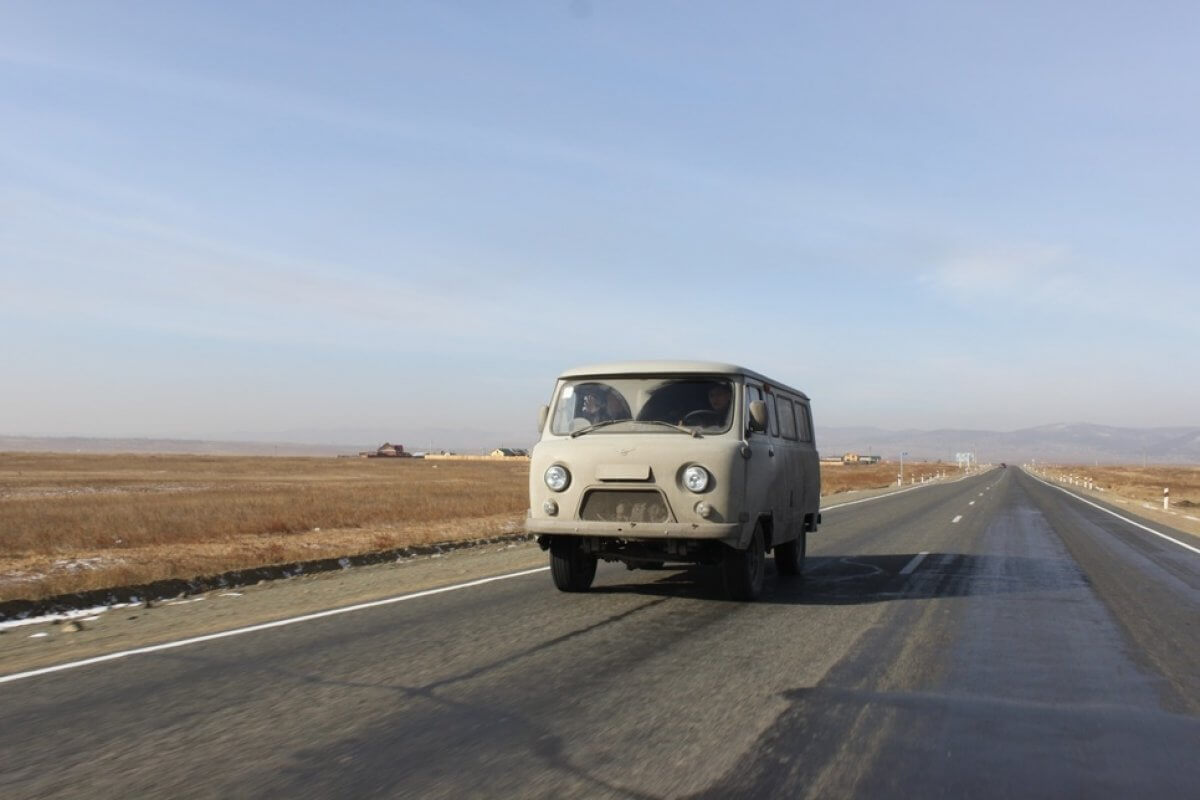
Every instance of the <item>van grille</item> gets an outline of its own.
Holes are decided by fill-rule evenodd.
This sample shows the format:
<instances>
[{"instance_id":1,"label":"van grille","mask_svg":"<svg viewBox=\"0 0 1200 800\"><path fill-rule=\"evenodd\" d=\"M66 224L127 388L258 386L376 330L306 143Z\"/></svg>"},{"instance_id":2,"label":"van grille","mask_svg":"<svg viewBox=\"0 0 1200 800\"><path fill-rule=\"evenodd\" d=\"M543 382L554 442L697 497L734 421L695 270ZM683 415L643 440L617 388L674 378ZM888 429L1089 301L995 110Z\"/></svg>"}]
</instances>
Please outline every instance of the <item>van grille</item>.
<instances>
[{"instance_id":1,"label":"van grille","mask_svg":"<svg viewBox=\"0 0 1200 800\"><path fill-rule=\"evenodd\" d=\"M665 522L669 520L669 513L665 502L660 492L645 490L597 490L587 493L584 497L580 513L581 519L591 521L618 522Z\"/></svg>"}]
</instances>

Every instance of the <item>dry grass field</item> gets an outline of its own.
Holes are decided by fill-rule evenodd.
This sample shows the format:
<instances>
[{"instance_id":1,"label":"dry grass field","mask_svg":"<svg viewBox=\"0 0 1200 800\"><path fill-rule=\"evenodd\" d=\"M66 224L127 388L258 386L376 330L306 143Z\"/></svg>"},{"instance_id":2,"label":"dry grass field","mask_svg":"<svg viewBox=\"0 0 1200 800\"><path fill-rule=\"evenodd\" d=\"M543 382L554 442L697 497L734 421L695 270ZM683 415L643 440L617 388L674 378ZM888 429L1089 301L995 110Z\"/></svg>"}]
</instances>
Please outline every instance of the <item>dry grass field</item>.
<instances>
[{"instance_id":1,"label":"dry grass field","mask_svg":"<svg viewBox=\"0 0 1200 800\"><path fill-rule=\"evenodd\" d=\"M0 600L37 599L55 594L362 553L448 541L481 538L519 531L527 502L528 462L448 461L164 455L32 454L0 454ZM823 468L823 494L893 485L898 465L885 463L877 465ZM931 475L952 465L905 464L905 477Z\"/></svg>"},{"instance_id":2,"label":"dry grass field","mask_svg":"<svg viewBox=\"0 0 1200 800\"><path fill-rule=\"evenodd\" d=\"M895 485L899 468L898 462L889 462L885 461L874 465L821 465L822 496L848 491L879 488ZM906 486L914 476L918 482L927 477L931 477L943 472L949 477L959 475L960 471L955 464L919 462L905 462L904 469L904 481Z\"/></svg>"},{"instance_id":3,"label":"dry grass field","mask_svg":"<svg viewBox=\"0 0 1200 800\"><path fill-rule=\"evenodd\" d=\"M1052 473L1074 475L1093 480L1098 487L1124 497L1160 505L1162 501L1163 488L1170 487L1171 508L1186 509L1200 509L1200 467L1134 466L1102 466L1062 465L1044 468Z\"/></svg>"},{"instance_id":4,"label":"dry grass field","mask_svg":"<svg viewBox=\"0 0 1200 800\"><path fill-rule=\"evenodd\" d=\"M343 459L141 455L0 454L0 599L34 599L58 593L344 555L518 531L526 504L528 463L459 462L400 459Z\"/></svg>"}]
</instances>

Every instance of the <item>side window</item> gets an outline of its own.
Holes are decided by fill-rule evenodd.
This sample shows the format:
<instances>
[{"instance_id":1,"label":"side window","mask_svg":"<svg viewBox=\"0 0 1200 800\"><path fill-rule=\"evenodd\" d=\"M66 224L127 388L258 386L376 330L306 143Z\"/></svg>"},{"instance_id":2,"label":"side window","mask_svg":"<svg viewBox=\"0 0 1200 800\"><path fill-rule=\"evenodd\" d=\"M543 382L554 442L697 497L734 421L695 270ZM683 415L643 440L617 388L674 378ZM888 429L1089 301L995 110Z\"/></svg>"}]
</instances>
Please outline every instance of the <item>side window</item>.
<instances>
[{"instance_id":1,"label":"side window","mask_svg":"<svg viewBox=\"0 0 1200 800\"><path fill-rule=\"evenodd\" d=\"M785 397L776 395L776 407L781 436L785 439L793 440L797 440L797 434L796 423L792 401Z\"/></svg>"},{"instance_id":2,"label":"side window","mask_svg":"<svg viewBox=\"0 0 1200 800\"><path fill-rule=\"evenodd\" d=\"M800 403L797 407L797 416L800 428L800 440L807 442L813 442L813 436L810 409L806 403Z\"/></svg>"},{"instance_id":3,"label":"side window","mask_svg":"<svg viewBox=\"0 0 1200 800\"><path fill-rule=\"evenodd\" d=\"M779 422L774 400L775 396L768 388L766 404L768 412L770 436L774 437L779 437Z\"/></svg>"},{"instance_id":4,"label":"side window","mask_svg":"<svg viewBox=\"0 0 1200 800\"><path fill-rule=\"evenodd\" d=\"M744 414L745 424L746 430L749 431L750 427L750 422L749 407L752 402L762 401L762 392L758 386L747 384L746 386Z\"/></svg>"}]
</instances>

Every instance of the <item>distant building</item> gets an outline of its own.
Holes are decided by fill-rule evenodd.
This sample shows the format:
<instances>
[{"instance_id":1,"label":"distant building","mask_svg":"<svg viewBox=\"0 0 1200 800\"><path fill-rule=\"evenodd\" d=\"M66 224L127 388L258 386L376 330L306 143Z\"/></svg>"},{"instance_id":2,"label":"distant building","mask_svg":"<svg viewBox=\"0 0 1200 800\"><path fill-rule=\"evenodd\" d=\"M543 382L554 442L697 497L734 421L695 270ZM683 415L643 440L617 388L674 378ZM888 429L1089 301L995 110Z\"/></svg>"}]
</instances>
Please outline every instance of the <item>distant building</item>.
<instances>
[{"instance_id":1,"label":"distant building","mask_svg":"<svg viewBox=\"0 0 1200 800\"><path fill-rule=\"evenodd\" d=\"M843 455L842 460L843 464L875 464L882 461L882 457L877 455L865 455L853 452L849 452Z\"/></svg>"},{"instance_id":2,"label":"distant building","mask_svg":"<svg viewBox=\"0 0 1200 800\"><path fill-rule=\"evenodd\" d=\"M389 458L404 457L410 457L410 455L404 451L403 445L386 442L378 448L373 457L385 457Z\"/></svg>"},{"instance_id":3,"label":"distant building","mask_svg":"<svg viewBox=\"0 0 1200 800\"><path fill-rule=\"evenodd\" d=\"M517 448L509 448L501 447L493 450L489 455L493 457L503 457L507 458L524 457L528 457L528 450Z\"/></svg>"}]
</instances>

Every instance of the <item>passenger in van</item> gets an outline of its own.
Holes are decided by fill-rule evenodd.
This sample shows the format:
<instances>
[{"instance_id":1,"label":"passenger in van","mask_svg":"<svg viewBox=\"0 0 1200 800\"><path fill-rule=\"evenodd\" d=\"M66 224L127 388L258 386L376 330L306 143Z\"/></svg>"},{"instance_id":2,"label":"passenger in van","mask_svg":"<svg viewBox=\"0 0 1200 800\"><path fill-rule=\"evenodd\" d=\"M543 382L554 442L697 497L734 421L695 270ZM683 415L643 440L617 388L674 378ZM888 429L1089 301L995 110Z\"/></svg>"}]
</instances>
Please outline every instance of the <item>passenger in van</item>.
<instances>
[{"instance_id":1,"label":"passenger in van","mask_svg":"<svg viewBox=\"0 0 1200 800\"><path fill-rule=\"evenodd\" d=\"M597 392L589 392L584 395L581 407L581 416L592 424L606 420L607 416L606 412L600 401Z\"/></svg>"}]
</instances>

